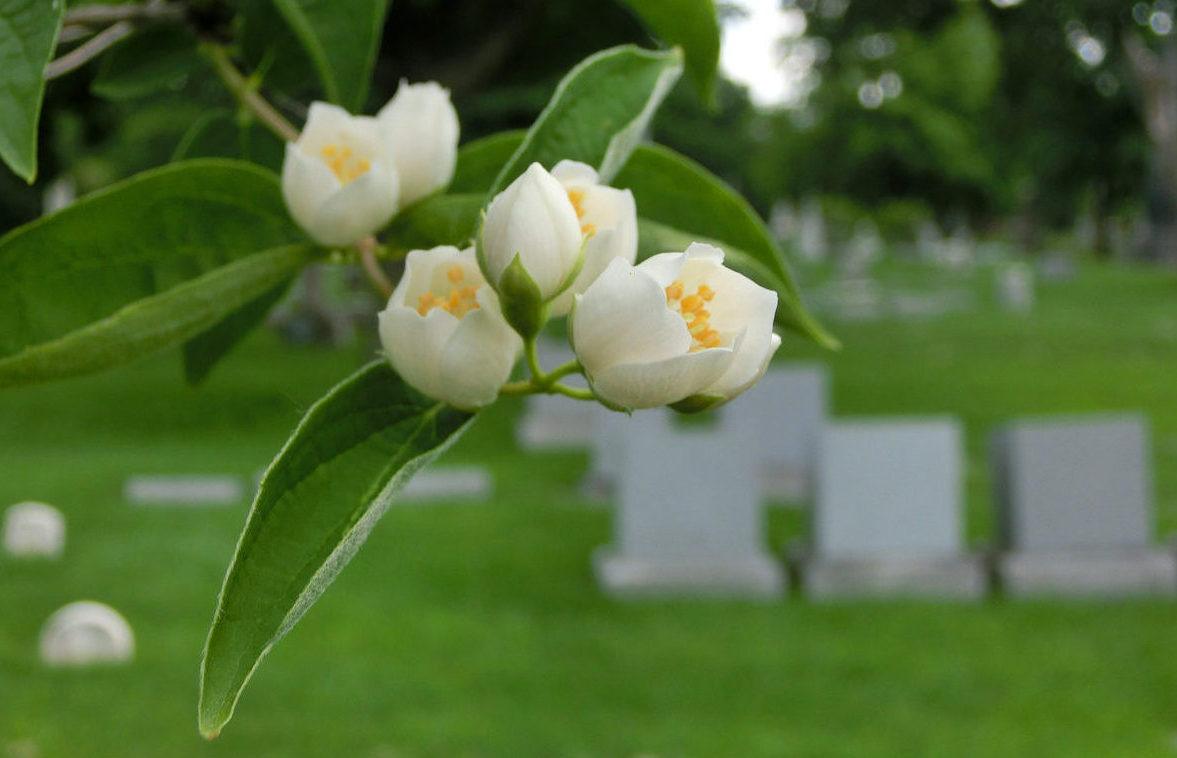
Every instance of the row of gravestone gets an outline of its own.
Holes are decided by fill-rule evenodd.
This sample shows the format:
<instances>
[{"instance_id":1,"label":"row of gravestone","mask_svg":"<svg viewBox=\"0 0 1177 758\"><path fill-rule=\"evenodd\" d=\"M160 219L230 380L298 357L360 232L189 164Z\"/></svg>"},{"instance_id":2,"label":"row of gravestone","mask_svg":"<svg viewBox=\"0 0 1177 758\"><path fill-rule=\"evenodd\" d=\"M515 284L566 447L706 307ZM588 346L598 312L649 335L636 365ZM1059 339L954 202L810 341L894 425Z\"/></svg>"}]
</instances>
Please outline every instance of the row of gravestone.
<instances>
[{"instance_id":1,"label":"row of gravestone","mask_svg":"<svg viewBox=\"0 0 1177 758\"><path fill-rule=\"evenodd\" d=\"M611 494L617 506L614 544L600 551L594 562L599 582L612 595L703 594L775 595L785 590L788 563L807 594L816 597L900 595L970 598L982 597L995 583L1011 595L1171 595L1177 592L1177 555L1153 544L1150 457L1146 421L1137 415L1022 420L1007 425L993 437L991 460L998 519L997 550L987 554L965 549L963 517L964 454L960 424L952 418L827 420L827 376L818 365L775 369L754 389L722 410L711 425L680 424L668 411L643 411L628 417L592 407L534 398L519 428L520 444L532 448L588 446L592 451L591 492ZM790 550L784 563L768 553L763 528L765 499L812 499L810 543Z\"/></svg>"}]
</instances>

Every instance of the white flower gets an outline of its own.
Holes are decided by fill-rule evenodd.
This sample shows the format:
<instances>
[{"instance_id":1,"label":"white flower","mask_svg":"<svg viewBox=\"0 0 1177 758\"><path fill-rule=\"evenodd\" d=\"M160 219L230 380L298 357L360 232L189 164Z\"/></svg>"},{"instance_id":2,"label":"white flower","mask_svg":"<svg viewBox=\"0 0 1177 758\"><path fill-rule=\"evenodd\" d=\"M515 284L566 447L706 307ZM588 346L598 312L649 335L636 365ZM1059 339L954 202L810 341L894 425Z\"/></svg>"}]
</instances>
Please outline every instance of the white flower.
<instances>
[{"instance_id":1,"label":"white flower","mask_svg":"<svg viewBox=\"0 0 1177 758\"><path fill-rule=\"evenodd\" d=\"M597 172L591 167L583 163L565 160L557 164L551 174L564 186L577 214L583 233L588 236L583 266L570 288L551 303L551 314L557 316L566 314L571 307L574 295L582 293L605 269L612 259L619 258L633 264L636 257L638 240L636 208L632 192L600 184Z\"/></svg>"},{"instance_id":2,"label":"white flower","mask_svg":"<svg viewBox=\"0 0 1177 758\"><path fill-rule=\"evenodd\" d=\"M382 344L394 369L411 385L426 395L464 409L473 409L492 403L508 377L522 347L522 339L503 321L495 293L484 280L477 265L473 248L460 251L454 247L444 246L426 250L415 250L408 253L404 275L393 293L385 310L379 314L379 331Z\"/></svg>"},{"instance_id":3,"label":"white flower","mask_svg":"<svg viewBox=\"0 0 1177 758\"><path fill-rule=\"evenodd\" d=\"M409 84L402 80L394 97L377 114L381 137L399 176L401 206L406 206L446 186L452 178L455 168L459 135L459 122L448 91L435 82Z\"/></svg>"},{"instance_id":4,"label":"white flower","mask_svg":"<svg viewBox=\"0 0 1177 758\"><path fill-rule=\"evenodd\" d=\"M398 176L379 140L375 118L352 116L342 109L325 103L316 102L311 105L306 125L297 141L287 144L282 176L283 196L294 220L316 241L325 245L348 245L376 231L390 219L397 209Z\"/></svg>"},{"instance_id":5,"label":"white flower","mask_svg":"<svg viewBox=\"0 0 1177 758\"><path fill-rule=\"evenodd\" d=\"M523 267L537 286L542 300L548 300L558 293L574 270L579 258L583 237L576 211L563 186L538 163L533 163L526 171L493 199L487 210L481 237L481 253L487 277L497 289L504 272L518 255Z\"/></svg>"},{"instance_id":6,"label":"white flower","mask_svg":"<svg viewBox=\"0 0 1177 758\"><path fill-rule=\"evenodd\" d=\"M731 399L760 379L781 339L771 331L778 295L722 265L723 251L712 246L694 242L685 253L662 253L634 266L621 259L612 260L604 272L575 301L571 330L572 345L596 394L606 402L627 409L654 407L697 397L716 402Z\"/></svg>"}]
</instances>

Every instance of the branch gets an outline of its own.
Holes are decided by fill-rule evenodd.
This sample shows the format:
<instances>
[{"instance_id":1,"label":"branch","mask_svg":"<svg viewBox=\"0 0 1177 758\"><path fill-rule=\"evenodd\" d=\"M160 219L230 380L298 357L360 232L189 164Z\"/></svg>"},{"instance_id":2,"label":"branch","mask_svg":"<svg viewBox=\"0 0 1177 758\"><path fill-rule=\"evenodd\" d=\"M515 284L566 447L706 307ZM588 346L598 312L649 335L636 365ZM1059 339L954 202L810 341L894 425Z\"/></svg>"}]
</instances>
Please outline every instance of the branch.
<instances>
[{"instance_id":1,"label":"branch","mask_svg":"<svg viewBox=\"0 0 1177 758\"><path fill-rule=\"evenodd\" d=\"M85 5L71 9L65 15L65 24L96 25L112 24L121 21L156 21L181 22L186 18L183 6L154 0L145 4L93 5Z\"/></svg>"},{"instance_id":2,"label":"branch","mask_svg":"<svg viewBox=\"0 0 1177 758\"><path fill-rule=\"evenodd\" d=\"M234 65L227 51L222 45L206 42L201 45L201 51L208 59L225 86L232 93L242 106L251 112L281 140L290 142L298 140L299 133L271 104L257 92L256 88Z\"/></svg>"},{"instance_id":3,"label":"branch","mask_svg":"<svg viewBox=\"0 0 1177 758\"><path fill-rule=\"evenodd\" d=\"M120 21L99 33L73 50L47 64L44 73L45 80L51 80L71 72L84 65L101 54L114 45L131 34L134 30L134 25L128 21Z\"/></svg>"},{"instance_id":4,"label":"branch","mask_svg":"<svg viewBox=\"0 0 1177 758\"><path fill-rule=\"evenodd\" d=\"M377 291L386 300L391 297L394 287L392 283L380 266L375 255L378 243L374 237L370 235L356 242L363 268L370 282Z\"/></svg>"}]
</instances>

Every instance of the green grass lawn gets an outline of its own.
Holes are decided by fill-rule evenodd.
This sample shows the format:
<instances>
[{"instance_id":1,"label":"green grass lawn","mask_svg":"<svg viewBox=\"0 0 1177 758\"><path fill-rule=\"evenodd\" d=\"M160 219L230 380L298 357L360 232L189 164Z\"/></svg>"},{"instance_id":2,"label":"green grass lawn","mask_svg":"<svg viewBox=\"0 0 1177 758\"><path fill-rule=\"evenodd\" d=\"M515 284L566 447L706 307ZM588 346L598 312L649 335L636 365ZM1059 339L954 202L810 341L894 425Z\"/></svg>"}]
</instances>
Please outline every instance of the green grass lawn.
<instances>
[{"instance_id":1,"label":"green grass lawn","mask_svg":"<svg viewBox=\"0 0 1177 758\"><path fill-rule=\"evenodd\" d=\"M229 472L247 476L267 462L309 403L366 357L366 351L294 350L260 334L235 354L200 391L182 387L176 354L165 354L106 375L0 394L0 504L38 498L59 505L70 519L67 553L59 563L0 561L0 758L36 747L38 756L389 756L1177 755L1177 603L987 603L969 606L905 603L814 605L797 598L770 604L703 602L620 604L599 597L590 574L590 552L609 540L610 514L577 497L584 455L519 455L510 434L518 403L494 407L447 459L487 464L496 476L497 495L491 504L394 508L328 593L262 666L221 738L205 744L196 732L196 674L202 639L246 509L141 509L121 501L122 479L134 472ZM953 413L965 419L969 434L969 534L976 545L991 535L984 448L993 424L1023 414L1140 408L1153 420L1159 537L1177 531L1177 276L1144 270L1084 269L1075 281L1043 286L1033 317L1004 316L990 306L985 277L971 281L981 308L933 320L834 325L846 348L832 356L786 340L783 357L825 360L831 370L837 414ZM83 597L107 601L122 611L135 627L140 651L133 665L112 669L48 672L35 660L38 626L58 606ZM771 530L774 547L804 530L802 519L776 511Z\"/></svg>"}]
</instances>

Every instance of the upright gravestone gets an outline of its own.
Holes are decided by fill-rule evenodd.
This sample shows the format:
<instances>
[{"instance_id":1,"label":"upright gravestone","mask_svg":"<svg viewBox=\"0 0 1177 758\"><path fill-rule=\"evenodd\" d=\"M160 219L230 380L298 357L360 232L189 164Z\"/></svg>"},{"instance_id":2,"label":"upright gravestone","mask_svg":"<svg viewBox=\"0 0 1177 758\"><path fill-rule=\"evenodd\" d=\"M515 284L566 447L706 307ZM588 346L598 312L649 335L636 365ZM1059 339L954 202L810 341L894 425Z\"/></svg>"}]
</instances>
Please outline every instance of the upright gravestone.
<instances>
[{"instance_id":1,"label":"upright gravestone","mask_svg":"<svg viewBox=\"0 0 1177 758\"><path fill-rule=\"evenodd\" d=\"M1018 262L999 267L996 274L997 296L998 301L1002 308L1009 311L1024 313L1031 311L1034 305L1035 293L1034 270L1027 263Z\"/></svg>"},{"instance_id":2,"label":"upright gravestone","mask_svg":"<svg viewBox=\"0 0 1177 758\"><path fill-rule=\"evenodd\" d=\"M493 493L493 479L488 469L480 466L444 466L435 468L431 467L416 473L396 496L396 502L419 504L443 501L486 501Z\"/></svg>"},{"instance_id":3,"label":"upright gravestone","mask_svg":"<svg viewBox=\"0 0 1177 758\"><path fill-rule=\"evenodd\" d=\"M616 492L624 460L627 430L633 421L631 416L624 413L612 411L598 404L593 404L593 409L589 469L583 484L583 495L598 500L611 498Z\"/></svg>"},{"instance_id":4,"label":"upright gravestone","mask_svg":"<svg viewBox=\"0 0 1177 758\"><path fill-rule=\"evenodd\" d=\"M114 609L101 603L90 601L80 601L65 606L53 614L43 626L40 639L40 654L43 662L50 667L70 667L128 662L134 655L134 637L128 622Z\"/></svg>"},{"instance_id":5,"label":"upright gravestone","mask_svg":"<svg viewBox=\"0 0 1177 758\"><path fill-rule=\"evenodd\" d=\"M1003 553L998 560L998 574L1007 593L1017 596L1038 595L1098 596L1177 593L1177 559L1171 551L1155 547L1152 540L1153 520L1149 449L1146 420L1137 414L1028 420L1011 423L993 435L992 463Z\"/></svg>"},{"instance_id":6,"label":"upright gravestone","mask_svg":"<svg viewBox=\"0 0 1177 758\"><path fill-rule=\"evenodd\" d=\"M746 443L740 435L720 424L683 426L673 420L668 410L638 411L625 426L615 517L615 544L599 550L594 561L598 582L607 593L620 596L667 595L777 596L784 588L784 577L780 565L765 551L764 514L756 478L756 457L747 455Z\"/></svg>"},{"instance_id":7,"label":"upright gravestone","mask_svg":"<svg viewBox=\"0 0 1177 758\"><path fill-rule=\"evenodd\" d=\"M583 449L592 445L592 433L595 404L574 400L558 395L533 395L526 398L526 409L517 429L517 440L522 448L531 450L544 449ZM542 369L549 371L574 359L574 354L565 342L543 337L537 341L537 356ZM567 385L582 388L588 386L580 375L572 375L561 381Z\"/></svg>"},{"instance_id":8,"label":"upright gravestone","mask_svg":"<svg viewBox=\"0 0 1177 758\"><path fill-rule=\"evenodd\" d=\"M55 558L60 556L64 548L65 536L65 518L55 507L43 503L30 501L14 505L6 509L3 528L3 542L6 553L15 557L40 557Z\"/></svg>"},{"instance_id":9,"label":"upright gravestone","mask_svg":"<svg viewBox=\"0 0 1177 758\"><path fill-rule=\"evenodd\" d=\"M745 450L751 444L758 455L757 466L763 494L772 499L796 500L809 497L812 491L818 445L828 414L828 377L824 367L817 363L797 363L773 366L755 386L720 410L722 423L731 427L734 434L744 440Z\"/></svg>"},{"instance_id":10,"label":"upright gravestone","mask_svg":"<svg viewBox=\"0 0 1177 758\"><path fill-rule=\"evenodd\" d=\"M878 419L834 422L826 427L822 437L810 554L802 556L801 577L806 593L815 598L865 596L910 595L951 598L975 598L985 593L985 573L980 559L964 553L962 543L962 448L960 424L950 417L912 420Z\"/></svg>"}]
</instances>

